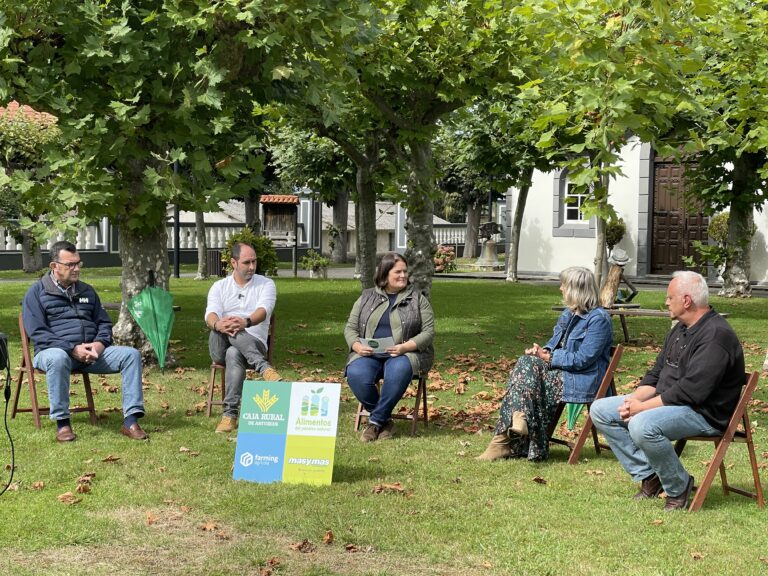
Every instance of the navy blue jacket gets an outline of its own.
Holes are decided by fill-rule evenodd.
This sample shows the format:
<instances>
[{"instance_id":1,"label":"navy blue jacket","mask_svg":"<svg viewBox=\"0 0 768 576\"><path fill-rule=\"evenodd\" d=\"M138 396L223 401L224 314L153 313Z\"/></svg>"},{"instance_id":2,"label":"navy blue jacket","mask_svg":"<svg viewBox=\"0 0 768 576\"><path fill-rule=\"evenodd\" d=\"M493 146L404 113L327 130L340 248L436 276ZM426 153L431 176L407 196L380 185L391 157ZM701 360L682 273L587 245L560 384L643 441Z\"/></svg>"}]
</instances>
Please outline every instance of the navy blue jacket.
<instances>
[{"instance_id":1,"label":"navy blue jacket","mask_svg":"<svg viewBox=\"0 0 768 576\"><path fill-rule=\"evenodd\" d=\"M566 308L559 317L553 332L553 336L544 347L551 350L551 367L562 370L564 386L562 401L579 403L592 402L610 361L610 351L612 343L612 325L610 316L602 307L593 309L582 316ZM566 331L565 340L561 348L556 347Z\"/></svg>"},{"instance_id":2,"label":"navy blue jacket","mask_svg":"<svg viewBox=\"0 0 768 576\"><path fill-rule=\"evenodd\" d=\"M112 344L112 322L104 309L94 289L88 284L78 281L70 289L68 294L63 293L48 273L30 287L24 298L22 312L25 329L37 352L51 348L59 348L71 353L75 346L84 343L101 342L105 347Z\"/></svg>"}]
</instances>

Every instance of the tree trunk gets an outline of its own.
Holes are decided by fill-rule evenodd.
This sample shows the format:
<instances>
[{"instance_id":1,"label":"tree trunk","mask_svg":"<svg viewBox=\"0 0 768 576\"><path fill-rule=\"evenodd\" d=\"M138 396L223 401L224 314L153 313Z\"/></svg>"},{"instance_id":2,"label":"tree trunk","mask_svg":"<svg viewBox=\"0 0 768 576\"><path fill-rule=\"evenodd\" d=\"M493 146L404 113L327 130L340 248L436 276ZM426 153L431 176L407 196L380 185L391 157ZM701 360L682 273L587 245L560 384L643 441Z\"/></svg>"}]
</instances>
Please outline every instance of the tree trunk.
<instances>
[{"instance_id":1,"label":"tree trunk","mask_svg":"<svg viewBox=\"0 0 768 576\"><path fill-rule=\"evenodd\" d=\"M596 225L596 249L594 263L594 273L597 286L601 288L603 273L607 263L606 250L606 220L598 215Z\"/></svg>"},{"instance_id":2,"label":"tree trunk","mask_svg":"<svg viewBox=\"0 0 768 576\"><path fill-rule=\"evenodd\" d=\"M372 162L358 163L356 181L358 197L357 210L357 221L358 225L357 234L357 258L361 284L363 289L373 287L374 283L373 278L376 266L376 210L375 206L376 196L372 175Z\"/></svg>"},{"instance_id":3,"label":"tree trunk","mask_svg":"<svg viewBox=\"0 0 768 576\"><path fill-rule=\"evenodd\" d=\"M754 226L752 206L742 206L735 201L731 206L728 221L728 229L727 246L728 254L723 272L723 286L718 295L729 297L751 297L750 273L751 269L751 260L750 247Z\"/></svg>"},{"instance_id":4,"label":"tree trunk","mask_svg":"<svg viewBox=\"0 0 768 576\"><path fill-rule=\"evenodd\" d=\"M153 230L142 235L123 226L119 226L119 251L122 267L121 285L122 289L122 304L118 321L113 328L113 336L116 343L134 347L140 350L145 364L156 362L156 357L152 348L140 328L133 319L125 304L148 285L148 270L154 270L156 285L167 290L169 286L169 268L166 226L162 223ZM168 353L166 360L166 366L173 366L173 360Z\"/></svg>"},{"instance_id":5,"label":"tree trunk","mask_svg":"<svg viewBox=\"0 0 768 576\"><path fill-rule=\"evenodd\" d=\"M481 207L476 201L467 206L467 227L465 235L464 249L463 258L476 258L477 254L478 236L481 217Z\"/></svg>"},{"instance_id":6,"label":"tree trunk","mask_svg":"<svg viewBox=\"0 0 768 576\"><path fill-rule=\"evenodd\" d=\"M252 191L244 197L245 219L245 224L250 227L254 234L259 235L261 234L261 222L259 218L259 206L261 193L257 191Z\"/></svg>"},{"instance_id":7,"label":"tree trunk","mask_svg":"<svg viewBox=\"0 0 768 576\"><path fill-rule=\"evenodd\" d=\"M333 241L333 246L331 250L331 261L335 263L345 263L347 259L347 235L348 203L349 193L346 187L342 185L337 192L334 203L332 217L332 229L329 233L329 241Z\"/></svg>"},{"instance_id":8,"label":"tree trunk","mask_svg":"<svg viewBox=\"0 0 768 576\"><path fill-rule=\"evenodd\" d=\"M603 274L607 267L607 252L606 235L607 221L603 215L608 204L609 180L609 176L605 175L601 177L599 188L595 190L595 195L600 206L600 210L596 219L596 249L594 263L594 272L598 290L601 286Z\"/></svg>"},{"instance_id":9,"label":"tree trunk","mask_svg":"<svg viewBox=\"0 0 768 576\"><path fill-rule=\"evenodd\" d=\"M206 233L204 216L204 212L200 211L195 211L195 229L197 248L198 265L195 279L198 280L207 279L209 276L207 257L207 250L208 250Z\"/></svg>"},{"instance_id":10,"label":"tree trunk","mask_svg":"<svg viewBox=\"0 0 768 576\"><path fill-rule=\"evenodd\" d=\"M736 195L730 206L730 214L728 220L728 233L726 245L728 253L723 274L723 287L719 294L728 297L751 297L750 275L751 271L751 255L750 246L754 230L753 207L750 203L739 202L739 195L751 196L755 185L750 185L751 182L760 181L756 173L758 164L754 156L746 153L734 160L733 177L733 191Z\"/></svg>"},{"instance_id":11,"label":"tree trunk","mask_svg":"<svg viewBox=\"0 0 768 576\"><path fill-rule=\"evenodd\" d=\"M509 255L506 280L512 282L518 282L518 272L519 244L524 212L531 183L533 168L527 168L520 183L520 190L515 208L515 212L509 240Z\"/></svg>"},{"instance_id":12,"label":"tree trunk","mask_svg":"<svg viewBox=\"0 0 768 576\"><path fill-rule=\"evenodd\" d=\"M22 243L21 241L22 251L22 268L25 273L32 273L40 271L43 267L41 251L39 245L35 239L30 233L29 230L21 229Z\"/></svg>"},{"instance_id":13,"label":"tree trunk","mask_svg":"<svg viewBox=\"0 0 768 576\"><path fill-rule=\"evenodd\" d=\"M431 292L431 283L434 272L434 247L433 222L434 206L432 196L434 185L433 181L434 175L431 144L426 140L414 140L409 143L411 159L408 186L406 229L408 236L408 247L406 254L411 282L415 288L429 297Z\"/></svg>"}]
</instances>

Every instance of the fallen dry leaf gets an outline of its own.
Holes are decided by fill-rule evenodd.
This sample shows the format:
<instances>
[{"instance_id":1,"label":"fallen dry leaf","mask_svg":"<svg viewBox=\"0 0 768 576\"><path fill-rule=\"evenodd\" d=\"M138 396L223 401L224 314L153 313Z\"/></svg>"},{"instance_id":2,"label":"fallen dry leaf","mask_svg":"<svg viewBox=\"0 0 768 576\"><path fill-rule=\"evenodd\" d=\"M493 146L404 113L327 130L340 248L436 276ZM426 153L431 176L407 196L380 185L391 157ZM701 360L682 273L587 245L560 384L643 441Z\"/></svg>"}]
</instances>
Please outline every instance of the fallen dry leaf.
<instances>
[{"instance_id":1,"label":"fallen dry leaf","mask_svg":"<svg viewBox=\"0 0 768 576\"><path fill-rule=\"evenodd\" d=\"M45 485L44 481L36 481L32 483L31 488L33 490L42 490L45 486Z\"/></svg>"},{"instance_id":2,"label":"fallen dry leaf","mask_svg":"<svg viewBox=\"0 0 768 576\"><path fill-rule=\"evenodd\" d=\"M89 483L79 483L76 488L76 492L81 494L88 493L91 491L91 487Z\"/></svg>"},{"instance_id":3,"label":"fallen dry leaf","mask_svg":"<svg viewBox=\"0 0 768 576\"><path fill-rule=\"evenodd\" d=\"M547 480L542 477L538 476L537 476L533 478L533 480L534 482L539 484L546 485L547 484Z\"/></svg>"},{"instance_id":4,"label":"fallen dry leaf","mask_svg":"<svg viewBox=\"0 0 768 576\"><path fill-rule=\"evenodd\" d=\"M81 502L82 498L78 498L71 492L67 492L58 496L57 499L61 502L68 505L72 505Z\"/></svg>"},{"instance_id":5,"label":"fallen dry leaf","mask_svg":"<svg viewBox=\"0 0 768 576\"><path fill-rule=\"evenodd\" d=\"M107 462L112 463L116 462L120 460L120 457L118 457L113 455L109 455L101 460L103 461L101 462Z\"/></svg>"},{"instance_id":6,"label":"fallen dry leaf","mask_svg":"<svg viewBox=\"0 0 768 576\"><path fill-rule=\"evenodd\" d=\"M652 525L661 525L665 522L664 521L660 519L656 519L651 522Z\"/></svg>"},{"instance_id":7,"label":"fallen dry leaf","mask_svg":"<svg viewBox=\"0 0 768 576\"><path fill-rule=\"evenodd\" d=\"M151 525L158 521L160 517L156 515L149 511L147 511L146 514L146 523L147 525Z\"/></svg>"},{"instance_id":8,"label":"fallen dry leaf","mask_svg":"<svg viewBox=\"0 0 768 576\"><path fill-rule=\"evenodd\" d=\"M393 492L402 493L405 491L400 482L396 482L392 484L388 484L384 483L375 485L372 490L373 493Z\"/></svg>"},{"instance_id":9,"label":"fallen dry leaf","mask_svg":"<svg viewBox=\"0 0 768 576\"><path fill-rule=\"evenodd\" d=\"M323 538L323 543L327 545L329 545L333 543L334 539L334 535L332 531L333 530L327 530Z\"/></svg>"},{"instance_id":10,"label":"fallen dry leaf","mask_svg":"<svg viewBox=\"0 0 768 576\"><path fill-rule=\"evenodd\" d=\"M95 478L96 474L95 472L87 472L79 477L77 481L78 484L89 484L93 482L91 481Z\"/></svg>"},{"instance_id":11,"label":"fallen dry leaf","mask_svg":"<svg viewBox=\"0 0 768 576\"><path fill-rule=\"evenodd\" d=\"M354 544L349 543L345 545L345 550L352 553L357 552L359 551L358 547Z\"/></svg>"},{"instance_id":12,"label":"fallen dry leaf","mask_svg":"<svg viewBox=\"0 0 768 576\"><path fill-rule=\"evenodd\" d=\"M288 547L292 550L304 553L309 553L314 551L316 547L308 539L304 539L303 541L292 544Z\"/></svg>"},{"instance_id":13,"label":"fallen dry leaf","mask_svg":"<svg viewBox=\"0 0 768 576\"><path fill-rule=\"evenodd\" d=\"M212 521L208 521L198 526L198 528L203 531L211 532L215 531L219 529L219 526L216 522Z\"/></svg>"}]
</instances>

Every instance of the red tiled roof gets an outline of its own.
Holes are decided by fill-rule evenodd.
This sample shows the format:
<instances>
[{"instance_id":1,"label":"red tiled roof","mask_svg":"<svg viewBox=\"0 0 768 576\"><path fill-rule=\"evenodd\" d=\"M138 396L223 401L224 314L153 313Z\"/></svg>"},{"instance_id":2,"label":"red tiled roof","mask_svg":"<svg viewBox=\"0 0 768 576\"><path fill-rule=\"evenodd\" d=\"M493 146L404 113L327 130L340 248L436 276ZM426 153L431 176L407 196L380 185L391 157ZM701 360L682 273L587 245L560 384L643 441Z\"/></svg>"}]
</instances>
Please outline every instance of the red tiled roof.
<instances>
[{"instance_id":1,"label":"red tiled roof","mask_svg":"<svg viewBox=\"0 0 768 576\"><path fill-rule=\"evenodd\" d=\"M299 204L299 197L296 195L262 195L260 199L260 204Z\"/></svg>"},{"instance_id":2,"label":"red tiled roof","mask_svg":"<svg viewBox=\"0 0 768 576\"><path fill-rule=\"evenodd\" d=\"M0 116L8 115L11 118L15 117L17 114L21 114L30 121L37 124L52 124L56 123L57 119L55 116L44 112L39 112L27 105L21 105L16 101L12 101L5 107L0 107Z\"/></svg>"}]
</instances>

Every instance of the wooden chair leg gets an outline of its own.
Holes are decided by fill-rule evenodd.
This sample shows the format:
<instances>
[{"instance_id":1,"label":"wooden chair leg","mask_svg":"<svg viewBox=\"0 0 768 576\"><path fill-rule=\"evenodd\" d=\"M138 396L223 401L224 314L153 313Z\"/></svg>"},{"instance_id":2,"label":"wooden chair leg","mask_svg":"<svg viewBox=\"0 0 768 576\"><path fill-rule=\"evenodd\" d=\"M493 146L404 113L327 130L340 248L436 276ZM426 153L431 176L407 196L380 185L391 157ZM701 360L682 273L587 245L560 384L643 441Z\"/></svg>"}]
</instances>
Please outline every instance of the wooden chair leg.
<instances>
[{"instance_id":1,"label":"wooden chair leg","mask_svg":"<svg viewBox=\"0 0 768 576\"><path fill-rule=\"evenodd\" d=\"M37 392L33 368L29 367L28 370L28 377L30 393L31 407L31 411L33 414L34 421L36 428L40 429L41 427L40 411L37 399Z\"/></svg>"},{"instance_id":2,"label":"wooden chair leg","mask_svg":"<svg viewBox=\"0 0 768 576\"><path fill-rule=\"evenodd\" d=\"M597 433L592 423L591 416L588 415L582 430L578 436L576 441L569 455L568 464L577 464L582 450L591 431L596 451L599 455L599 442L597 438Z\"/></svg>"},{"instance_id":3,"label":"wooden chair leg","mask_svg":"<svg viewBox=\"0 0 768 576\"><path fill-rule=\"evenodd\" d=\"M689 507L689 512L693 512L697 511L701 508L716 474L723 464L724 457L731 442L724 438L716 443L717 448L713 457L709 464L704 477L700 483L695 495ZM724 477L723 477L724 486L728 485ZM725 472L723 467L721 474Z\"/></svg>"},{"instance_id":4,"label":"wooden chair leg","mask_svg":"<svg viewBox=\"0 0 768 576\"><path fill-rule=\"evenodd\" d=\"M209 419L211 416L211 410L213 403L213 389L216 384L216 364L211 364L211 374L208 378L208 399L205 406L205 414Z\"/></svg>"},{"instance_id":5,"label":"wooden chair leg","mask_svg":"<svg viewBox=\"0 0 768 576\"><path fill-rule=\"evenodd\" d=\"M85 390L86 400L90 417L90 420L93 425L97 424L97 416L92 391L89 374L87 373L83 373L83 385Z\"/></svg>"},{"instance_id":6,"label":"wooden chair leg","mask_svg":"<svg viewBox=\"0 0 768 576\"><path fill-rule=\"evenodd\" d=\"M24 377L25 370L23 364L19 369L18 377L16 381L16 387L11 416L14 420L18 411L18 404L22 386Z\"/></svg>"},{"instance_id":7,"label":"wooden chair leg","mask_svg":"<svg viewBox=\"0 0 768 576\"><path fill-rule=\"evenodd\" d=\"M363 414L364 408L362 403L358 403L357 411L356 411L354 423L354 430L359 431Z\"/></svg>"}]
</instances>

